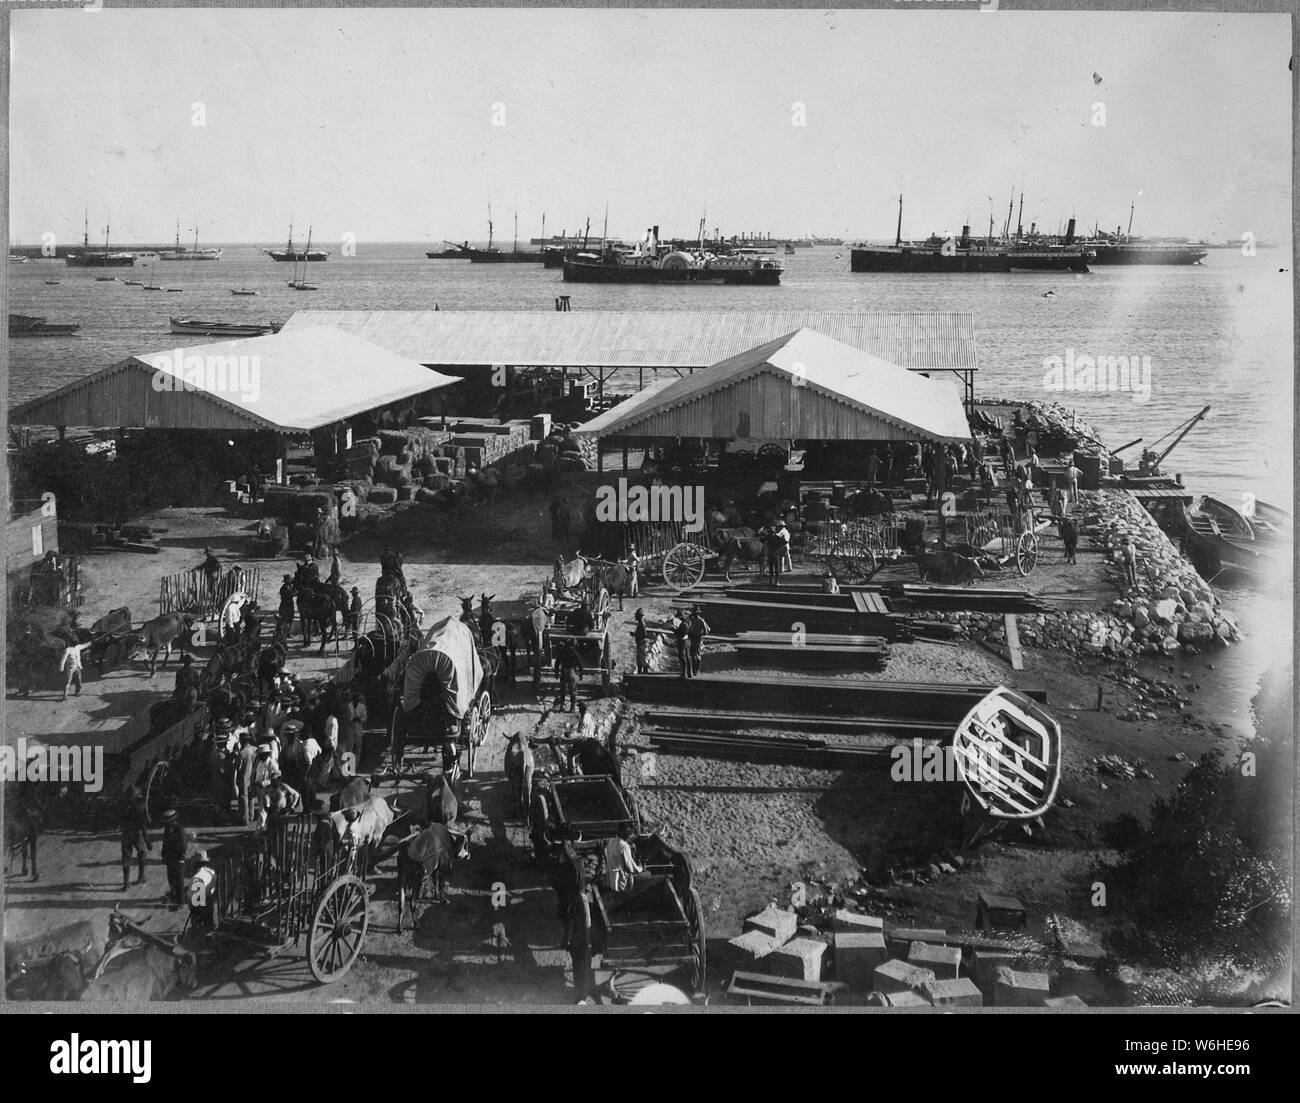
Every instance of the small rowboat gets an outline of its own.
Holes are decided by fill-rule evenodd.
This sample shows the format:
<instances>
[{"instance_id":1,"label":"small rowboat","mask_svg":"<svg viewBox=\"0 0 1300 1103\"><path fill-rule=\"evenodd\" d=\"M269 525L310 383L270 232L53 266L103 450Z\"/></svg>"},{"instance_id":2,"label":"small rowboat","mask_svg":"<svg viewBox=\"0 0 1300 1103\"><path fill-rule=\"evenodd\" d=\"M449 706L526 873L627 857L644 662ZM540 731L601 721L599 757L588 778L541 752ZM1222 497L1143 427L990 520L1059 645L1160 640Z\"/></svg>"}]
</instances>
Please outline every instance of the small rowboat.
<instances>
[{"instance_id":1,"label":"small rowboat","mask_svg":"<svg viewBox=\"0 0 1300 1103\"><path fill-rule=\"evenodd\" d=\"M1061 774L1061 731L1058 722L1034 702L1000 685L988 694L965 716L954 735L953 747L956 770L973 801L992 819L1025 821L1041 817L1053 803Z\"/></svg>"}]
</instances>

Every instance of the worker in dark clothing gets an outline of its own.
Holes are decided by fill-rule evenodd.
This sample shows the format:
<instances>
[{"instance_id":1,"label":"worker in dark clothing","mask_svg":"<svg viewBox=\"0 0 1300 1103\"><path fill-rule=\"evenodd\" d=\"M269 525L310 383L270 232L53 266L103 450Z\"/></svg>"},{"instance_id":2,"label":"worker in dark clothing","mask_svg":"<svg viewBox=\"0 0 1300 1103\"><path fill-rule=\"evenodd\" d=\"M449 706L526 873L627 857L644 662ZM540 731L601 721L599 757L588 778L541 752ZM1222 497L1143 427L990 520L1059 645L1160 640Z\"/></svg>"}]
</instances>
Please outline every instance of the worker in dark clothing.
<instances>
[{"instance_id":1,"label":"worker in dark clothing","mask_svg":"<svg viewBox=\"0 0 1300 1103\"><path fill-rule=\"evenodd\" d=\"M215 594L222 567L218 558L209 547L204 547L204 559L197 569L203 573L208 593Z\"/></svg>"},{"instance_id":2,"label":"worker in dark clothing","mask_svg":"<svg viewBox=\"0 0 1300 1103\"><path fill-rule=\"evenodd\" d=\"M564 640L557 649L555 655L554 666L559 678L559 695L556 699L554 707L555 711L571 711L576 708L576 683L584 674L580 653L572 640ZM569 707L565 707L566 696L569 701Z\"/></svg>"},{"instance_id":3,"label":"worker in dark clothing","mask_svg":"<svg viewBox=\"0 0 1300 1103\"><path fill-rule=\"evenodd\" d=\"M163 813L163 834L161 846L161 856L165 864L168 888L166 899L173 910L183 902L185 891L184 866L190 841L187 831L180 822L176 809L170 808Z\"/></svg>"},{"instance_id":4,"label":"worker in dark clothing","mask_svg":"<svg viewBox=\"0 0 1300 1103\"><path fill-rule=\"evenodd\" d=\"M676 650L677 657L680 665L680 677L684 679L691 677L691 667L688 642L689 628L686 620L680 614L675 613L671 624Z\"/></svg>"},{"instance_id":5,"label":"worker in dark clothing","mask_svg":"<svg viewBox=\"0 0 1300 1103\"><path fill-rule=\"evenodd\" d=\"M575 635L585 635L595 629L595 620L594 615L589 605L585 603L578 607L569 617L568 626L570 632Z\"/></svg>"},{"instance_id":6,"label":"worker in dark clothing","mask_svg":"<svg viewBox=\"0 0 1300 1103\"><path fill-rule=\"evenodd\" d=\"M648 660L649 633L645 622L643 609L637 609L635 613L635 624L634 637L636 652L636 668L638 674L649 673Z\"/></svg>"},{"instance_id":7,"label":"worker in dark clothing","mask_svg":"<svg viewBox=\"0 0 1300 1103\"><path fill-rule=\"evenodd\" d=\"M143 795L135 794L127 802L120 826L121 862L123 873L123 891L130 887L129 874L133 855L137 864L137 884L143 884L145 879L145 855L151 851L151 843L148 833L148 818Z\"/></svg>"},{"instance_id":8,"label":"worker in dark clothing","mask_svg":"<svg viewBox=\"0 0 1300 1103\"><path fill-rule=\"evenodd\" d=\"M363 604L358 587L354 586L351 590L350 604L345 628L351 632L353 642L357 643L359 635L359 628Z\"/></svg>"},{"instance_id":9,"label":"worker in dark clothing","mask_svg":"<svg viewBox=\"0 0 1300 1103\"><path fill-rule=\"evenodd\" d=\"M199 671L194 667L192 656L186 653L181 656L180 665L176 673L173 695L174 699L186 701L187 710L192 711L198 700L201 682Z\"/></svg>"},{"instance_id":10,"label":"worker in dark clothing","mask_svg":"<svg viewBox=\"0 0 1300 1103\"><path fill-rule=\"evenodd\" d=\"M320 582L319 566L311 553L305 553L297 570L300 581L318 583Z\"/></svg>"},{"instance_id":11,"label":"worker in dark clothing","mask_svg":"<svg viewBox=\"0 0 1300 1103\"><path fill-rule=\"evenodd\" d=\"M1058 519L1058 530L1064 546L1065 559L1067 563L1075 564L1078 539L1078 524L1073 518L1063 516Z\"/></svg>"},{"instance_id":12,"label":"worker in dark clothing","mask_svg":"<svg viewBox=\"0 0 1300 1103\"><path fill-rule=\"evenodd\" d=\"M277 613L277 620L280 625L291 625L294 618L294 607L295 597L294 580L291 575L285 574L279 592L279 607Z\"/></svg>"},{"instance_id":13,"label":"worker in dark clothing","mask_svg":"<svg viewBox=\"0 0 1300 1103\"><path fill-rule=\"evenodd\" d=\"M687 623L687 631L689 643L689 658L692 677L698 676L701 671L702 652L704 639L711 632L711 628L696 608L692 612Z\"/></svg>"}]
</instances>

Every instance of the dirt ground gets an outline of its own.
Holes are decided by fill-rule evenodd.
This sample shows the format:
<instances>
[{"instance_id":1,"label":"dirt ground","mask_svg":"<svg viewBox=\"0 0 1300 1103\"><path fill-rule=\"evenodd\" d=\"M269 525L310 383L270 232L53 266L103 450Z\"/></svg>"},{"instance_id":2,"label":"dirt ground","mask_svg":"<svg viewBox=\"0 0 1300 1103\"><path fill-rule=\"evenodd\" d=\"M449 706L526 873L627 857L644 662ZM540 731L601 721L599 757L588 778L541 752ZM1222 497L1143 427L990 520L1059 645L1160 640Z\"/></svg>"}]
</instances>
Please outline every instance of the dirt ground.
<instances>
[{"instance_id":1,"label":"dirt ground","mask_svg":"<svg viewBox=\"0 0 1300 1103\"><path fill-rule=\"evenodd\" d=\"M641 777L636 796L646 821L692 858L708 924L712 1000L730 974L726 941L740 932L742 919L771 900L788 900L791 884L853 884L865 870L879 884L867 899L892 920L925 927L971 927L980 891L1017 895L1027 906L1035 934L1054 912L1070 918L1094 939L1106 931L1105 916L1091 906L1089 868L1103 854L1102 827L1125 811L1144 818L1154 797L1168 794L1201 751L1235 740L1240 725L1224 726L1223 716L1242 707L1210 691L1204 658L1148 671L1177 685L1181 701L1142 705L1155 719L1118 721L1134 702L1134 689L1104 663L1027 648L1023 672L974 643L897 644L885 672L843 677L932 682L979 681L1044 690L1065 731L1063 778L1046 836L990 841L948 873L932 879L925 868L958 852L956 796L949 786L892 784L881 772L820 770L656 754L653 775ZM514 1005L571 1003L575 999L549 884L530 860L523 828L511 814L501 765L506 735L519 730L544 737L573 729L574 714L551 712L552 679L537 700L524 680L500 693L489 740L475 777L464 782L461 819L474 827L472 858L452 880L450 904L425 908L417 932L397 933L391 862L376 880L371 927L362 959L347 977L326 989L314 985L298 949L270 961L229 946L208 955L196 998L326 1002ZM354 534L342 547L343 583L371 595L385 545L404 551L408 582L428 622L460 611L460 596L486 594L500 601L535 596L556 555L543 498L520 493L452 517L425 506L404 508L382 534ZM151 866L150 884L120 895L116 837L92 837L58 833L42 839L42 881L5 877L5 929L10 939L88 915L102 920L115 902L164 931L180 924L157 900L162 870ZM248 563L253 522L215 510L169 510L153 516L163 549L158 556L115 553L85 558L86 600L82 623L125 603L139 620L155 614L159 575L195 566L209 544L226 561ZM72 742L123 740L139 730L144 709L171 687L171 668L153 678L137 664L88 680L84 697L59 704L56 693L6 702L6 734ZM1114 598L1099 558L1081 550L1079 567L1063 567L1051 533L1032 585L1044 596L1086 606ZM638 606L653 620L669 614L674 594L653 576L610 622L616 676L634 667L630 624ZM1118 780L1099 774L1090 760L1108 753L1145 761L1151 779ZM301 673L329 674L343 658L294 649L291 665ZM269 610L287 561L263 561L262 603ZM633 707L620 725L620 745L645 753ZM705 651L706 672L732 669L734 654L721 642ZM791 673L740 667L757 680L791 679ZM509 903L494 910L493 889L504 886ZM598 696L598 678L588 674L582 693Z\"/></svg>"}]
</instances>

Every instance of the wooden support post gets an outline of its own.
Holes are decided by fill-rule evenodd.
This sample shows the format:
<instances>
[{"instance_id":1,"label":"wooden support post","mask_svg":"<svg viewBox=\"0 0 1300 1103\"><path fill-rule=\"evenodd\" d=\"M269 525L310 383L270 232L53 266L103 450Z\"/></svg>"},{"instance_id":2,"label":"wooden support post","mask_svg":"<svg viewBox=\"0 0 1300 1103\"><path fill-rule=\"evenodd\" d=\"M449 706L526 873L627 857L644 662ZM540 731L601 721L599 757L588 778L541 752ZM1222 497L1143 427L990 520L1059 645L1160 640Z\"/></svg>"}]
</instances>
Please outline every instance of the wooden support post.
<instances>
[{"instance_id":1,"label":"wooden support post","mask_svg":"<svg viewBox=\"0 0 1300 1103\"><path fill-rule=\"evenodd\" d=\"M1006 636L1011 665L1014 670L1023 670L1024 666L1020 646L1017 623L1015 614L1005 614L1004 619Z\"/></svg>"}]
</instances>

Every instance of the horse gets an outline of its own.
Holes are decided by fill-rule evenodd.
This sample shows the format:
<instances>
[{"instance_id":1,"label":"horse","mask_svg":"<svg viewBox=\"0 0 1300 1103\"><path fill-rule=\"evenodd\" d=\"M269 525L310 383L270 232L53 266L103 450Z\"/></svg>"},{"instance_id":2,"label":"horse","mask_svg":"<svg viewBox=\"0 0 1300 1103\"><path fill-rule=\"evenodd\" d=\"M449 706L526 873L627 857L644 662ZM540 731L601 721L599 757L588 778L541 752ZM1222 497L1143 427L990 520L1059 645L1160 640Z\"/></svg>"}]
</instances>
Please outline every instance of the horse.
<instances>
[{"instance_id":1,"label":"horse","mask_svg":"<svg viewBox=\"0 0 1300 1103\"><path fill-rule=\"evenodd\" d=\"M304 578L295 584L299 615L302 622L305 648L311 646L311 631L314 624L319 630L321 640L320 653L324 655L328 641L332 636L337 653L339 649L340 624L345 623L350 606L347 592L341 586L315 582Z\"/></svg>"}]
</instances>

